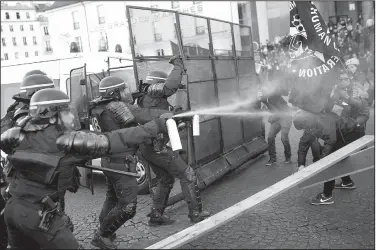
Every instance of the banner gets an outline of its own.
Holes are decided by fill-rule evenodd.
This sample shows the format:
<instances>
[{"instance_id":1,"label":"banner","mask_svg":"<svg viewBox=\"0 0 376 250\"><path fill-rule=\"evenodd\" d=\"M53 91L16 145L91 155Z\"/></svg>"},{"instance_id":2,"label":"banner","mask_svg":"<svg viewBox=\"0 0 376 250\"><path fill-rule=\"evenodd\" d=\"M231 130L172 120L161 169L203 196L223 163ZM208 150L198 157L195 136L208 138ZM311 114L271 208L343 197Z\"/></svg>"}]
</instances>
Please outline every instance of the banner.
<instances>
[{"instance_id":1,"label":"banner","mask_svg":"<svg viewBox=\"0 0 376 250\"><path fill-rule=\"evenodd\" d=\"M291 72L298 77L303 78L309 78L323 75L331 71L338 64L341 56L340 51L337 46L335 39L331 37L329 30L315 5L309 1L290 1L290 42L289 44Z\"/></svg>"}]
</instances>

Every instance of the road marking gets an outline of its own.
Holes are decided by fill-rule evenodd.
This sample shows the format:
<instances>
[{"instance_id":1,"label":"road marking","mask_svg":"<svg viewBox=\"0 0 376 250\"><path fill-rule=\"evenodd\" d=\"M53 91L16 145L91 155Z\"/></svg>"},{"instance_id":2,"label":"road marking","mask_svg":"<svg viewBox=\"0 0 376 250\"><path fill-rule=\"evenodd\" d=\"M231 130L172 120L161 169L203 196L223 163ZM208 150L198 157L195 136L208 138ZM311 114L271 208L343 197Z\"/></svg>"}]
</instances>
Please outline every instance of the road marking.
<instances>
[{"instance_id":1,"label":"road marking","mask_svg":"<svg viewBox=\"0 0 376 250\"><path fill-rule=\"evenodd\" d=\"M147 249L168 249L177 248L190 242L217 228L221 225L240 216L241 215L251 208L280 194L296 186L300 183L314 176L320 172L334 165L347 157L353 153L358 151L368 145L374 142L374 136L367 135L334 152L323 159L314 163L271 186L236 204L200 222L160 241L146 248Z\"/></svg>"}]
</instances>

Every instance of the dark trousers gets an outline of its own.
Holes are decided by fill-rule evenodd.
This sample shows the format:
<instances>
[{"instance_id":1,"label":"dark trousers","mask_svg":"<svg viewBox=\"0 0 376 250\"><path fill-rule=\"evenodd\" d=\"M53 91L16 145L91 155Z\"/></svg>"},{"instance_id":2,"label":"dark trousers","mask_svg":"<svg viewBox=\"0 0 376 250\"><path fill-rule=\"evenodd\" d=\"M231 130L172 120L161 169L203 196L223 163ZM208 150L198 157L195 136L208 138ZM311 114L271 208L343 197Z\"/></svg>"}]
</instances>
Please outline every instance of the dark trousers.
<instances>
[{"instance_id":1,"label":"dark trousers","mask_svg":"<svg viewBox=\"0 0 376 250\"><path fill-rule=\"evenodd\" d=\"M56 214L51 224L49 231L44 232L37 228L41 219L37 212L42 208L41 204L34 203L21 199L15 198L13 195L8 201L5 208L5 220L8 230L9 244L12 249L79 249L79 244L62 216Z\"/></svg>"},{"instance_id":2,"label":"dark trousers","mask_svg":"<svg viewBox=\"0 0 376 250\"><path fill-rule=\"evenodd\" d=\"M104 172L106 178L107 190L106 195L106 199L103 205L99 218L101 224L113 209L114 210L118 207L120 211L120 209L131 203L137 204L138 185L136 177L127 176L114 173Z\"/></svg>"},{"instance_id":3,"label":"dark trousers","mask_svg":"<svg viewBox=\"0 0 376 250\"><path fill-rule=\"evenodd\" d=\"M335 145L334 144L333 152L360 138L365 135L365 128L361 127L358 127L358 128L351 132L342 136L343 135L338 135L337 137L338 139ZM323 192L325 196L332 196L333 191L335 186L335 179L324 183L324 188ZM349 175L341 178L343 182L344 183L348 183L352 181Z\"/></svg>"},{"instance_id":4,"label":"dark trousers","mask_svg":"<svg viewBox=\"0 0 376 250\"><path fill-rule=\"evenodd\" d=\"M304 132L301 138L300 138L298 150L298 166L305 166L306 164L306 158L309 148L311 148L313 158L313 162L319 161L320 157L320 143L319 143L317 138L311 134L305 131Z\"/></svg>"},{"instance_id":5,"label":"dark trousers","mask_svg":"<svg viewBox=\"0 0 376 250\"><path fill-rule=\"evenodd\" d=\"M182 158L178 153L167 147L167 152L163 153L163 152L158 153L154 151L152 146L144 145L140 148L144 158L149 162L153 171L156 175L158 181L156 191L153 196L153 208L157 209L163 212L167 204L169 194L173 186L175 178L178 178L180 182L183 195L190 211L197 210L199 205L197 199L199 195L197 184L197 179L193 170Z\"/></svg>"},{"instance_id":6,"label":"dark trousers","mask_svg":"<svg viewBox=\"0 0 376 250\"><path fill-rule=\"evenodd\" d=\"M291 156L291 147L289 141L289 133L291 126L292 122L285 121L282 119L278 121L276 121L271 123L270 128L270 130L268 136L268 149L270 160L275 161L276 161L277 158L275 140L276 136L280 131L281 133L281 140L284 146L284 154L286 159L289 159Z\"/></svg>"}]
</instances>

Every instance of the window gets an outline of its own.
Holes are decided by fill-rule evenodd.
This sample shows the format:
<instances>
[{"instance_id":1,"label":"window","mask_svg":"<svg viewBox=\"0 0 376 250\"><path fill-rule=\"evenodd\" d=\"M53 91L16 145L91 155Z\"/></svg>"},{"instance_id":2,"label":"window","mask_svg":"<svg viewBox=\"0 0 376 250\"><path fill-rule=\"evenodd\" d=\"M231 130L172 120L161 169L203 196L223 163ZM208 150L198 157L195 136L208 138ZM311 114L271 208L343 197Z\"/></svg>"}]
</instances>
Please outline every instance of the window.
<instances>
[{"instance_id":1,"label":"window","mask_svg":"<svg viewBox=\"0 0 376 250\"><path fill-rule=\"evenodd\" d=\"M157 33L154 35L155 41L162 41L162 34Z\"/></svg>"},{"instance_id":2,"label":"window","mask_svg":"<svg viewBox=\"0 0 376 250\"><path fill-rule=\"evenodd\" d=\"M13 29L13 25L9 25L10 31L13 32L14 30Z\"/></svg>"},{"instance_id":3,"label":"window","mask_svg":"<svg viewBox=\"0 0 376 250\"><path fill-rule=\"evenodd\" d=\"M75 37L75 41L77 44L77 46L79 50L79 52L83 52L81 45L82 47L81 42L81 37Z\"/></svg>"},{"instance_id":4,"label":"window","mask_svg":"<svg viewBox=\"0 0 376 250\"><path fill-rule=\"evenodd\" d=\"M79 29L80 27L78 20L77 11L76 11L72 12L72 14L73 26L75 30Z\"/></svg>"},{"instance_id":5,"label":"window","mask_svg":"<svg viewBox=\"0 0 376 250\"><path fill-rule=\"evenodd\" d=\"M33 44L36 45L37 45L37 43L36 36L33 36Z\"/></svg>"},{"instance_id":6,"label":"window","mask_svg":"<svg viewBox=\"0 0 376 250\"><path fill-rule=\"evenodd\" d=\"M196 35L205 34L205 26L197 26L196 29L196 34L198 34Z\"/></svg>"},{"instance_id":7,"label":"window","mask_svg":"<svg viewBox=\"0 0 376 250\"><path fill-rule=\"evenodd\" d=\"M15 52L15 59L18 59L19 57L19 53L17 52Z\"/></svg>"},{"instance_id":8,"label":"window","mask_svg":"<svg viewBox=\"0 0 376 250\"><path fill-rule=\"evenodd\" d=\"M24 31L24 29L23 25L20 25L20 31Z\"/></svg>"},{"instance_id":9,"label":"window","mask_svg":"<svg viewBox=\"0 0 376 250\"><path fill-rule=\"evenodd\" d=\"M27 52L25 52L25 57L28 58L29 57L29 53Z\"/></svg>"},{"instance_id":10,"label":"window","mask_svg":"<svg viewBox=\"0 0 376 250\"><path fill-rule=\"evenodd\" d=\"M14 37L13 36L12 41L14 46L17 46L16 38Z\"/></svg>"},{"instance_id":11,"label":"window","mask_svg":"<svg viewBox=\"0 0 376 250\"><path fill-rule=\"evenodd\" d=\"M30 19L30 15L29 12L26 12L26 18L29 19Z\"/></svg>"},{"instance_id":12,"label":"window","mask_svg":"<svg viewBox=\"0 0 376 250\"><path fill-rule=\"evenodd\" d=\"M5 15L7 20L11 19L10 18L9 12L6 12Z\"/></svg>"},{"instance_id":13,"label":"window","mask_svg":"<svg viewBox=\"0 0 376 250\"><path fill-rule=\"evenodd\" d=\"M158 8L158 4L151 4L151 6L149 7L154 8ZM153 10L150 12L155 13L158 11L153 11Z\"/></svg>"},{"instance_id":14,"label":"window","mask_svg":"<svg viewBox=\"0 0 376 250\"><path fill-rule=\"evenodd\" d=\"M36 52L35 50L35 56L38 56L39 55L37 50Z\"/></svg>"},{"instance_id":15,"label":"window","mask_svg":"<svg viewBox=\"0 0 376 250\"><path fill-rule=\"evenodd\" d=\"M164 49L158 49L157 51L157 55L160 56L164 56Z\"/></svg>"},{"instance_id":16,"label":"window","mask_svg":"<svg viewBox=\"0 0 376 250\"><path fill-rule=\"evenodd\" d=\"M171 8L173 9L181 7L180 6L180 5L179 1L171 1Z\"/></svg>"},{"instance_id":17,"label":"window","mask_svg":"<svg viewBox=\"0 0 376 250\"><path fill-rule=\"evenodd\" d=\"M50 41L46 41L45 44L46 42L46 50L47 52L52 51L51 44L50 46Z\"/></svg>"},{"instance_id":18,"label":"window","mask_svg":"<svg viewBox=\"0 0 376 250\"><path fill-rule=\"evenodd\" d=\"M2 44L2 46L6 47L4 46L6 46L6 42L5 38L1 38Z\"/></svg>"},{"instance_id":19,"label":"window","mask_svg":"<svg viewBox=\"0 0 376 250\"><path fill-rule=\"evenodd\" d=\"M20 13L18 12L16 12L16 18L19 19L20 19Z\"/></svg>"},{"instance_id":20,"label":"window","mask_svg":"<svg viewBox=\"0 0 376 250\"><path fill-rule=\"evenodd\" d=\"M44 28L44 33L45 35L49 35L48 28L49 27L45 26L44 26L43 30Z\"/></svg>"},{"instance_id":21,"label":"window","mask_svg":"<svg viewBox=\"0 0 376 250\"><path fill-rule=\"evenodd\" d=\"M27 41L26 37L23 37L23 44L26 45L27 45Z\"/></svg>"},{"instance_id":22,"label":"window","mask_svg":"<svg viewBox=\"0 0 376 250\"><path fill-rule=\"evenodd\" d=\"M30 31L34 31L33 25L31 23L30 27Z\"/></svg>"},{"instance_id":23,"label":"window","mask_svg":"<svg viewBox=\"0 0 376 250\"><path fill-rule=\"evenodd\" d=\"M105 23L105 18L103 9L103 5L99 5L97 6L97 10L98 20L99 24L101 24Z\"/></svg>"},{"instance_id":24,"label":"window","mask_svg":"<svg viewBox=\"0 0 376 250\"><path fill-rule=\"evenodd\" d=\"M4 59L6 60L10 59L8 57L8 54L6 53L4 53Z\"/></svg>"}]
</instances>

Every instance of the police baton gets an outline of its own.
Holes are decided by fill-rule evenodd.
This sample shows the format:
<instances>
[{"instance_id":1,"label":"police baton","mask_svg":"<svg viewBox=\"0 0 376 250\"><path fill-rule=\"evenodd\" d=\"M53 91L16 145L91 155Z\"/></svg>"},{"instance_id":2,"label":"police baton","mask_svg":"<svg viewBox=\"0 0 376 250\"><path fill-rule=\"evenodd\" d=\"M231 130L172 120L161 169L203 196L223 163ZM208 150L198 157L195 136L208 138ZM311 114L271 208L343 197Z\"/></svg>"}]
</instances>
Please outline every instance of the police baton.
<instances>
[{"instance_id":1,"label":"police baton","mask_svg":"<svg viewBox=\"0 0 376 250\"><path fill-rule=\"evenodd\" d=\"M140 178L141 176L141 175L137 173L129 172L118 170L111 169L109 168L102 167L98 167L85 163L87 164L81 165L79 165L79 167L83 167L89 169L103 171L125 175L133 177Z\"/></svg>"}]
</instances>

